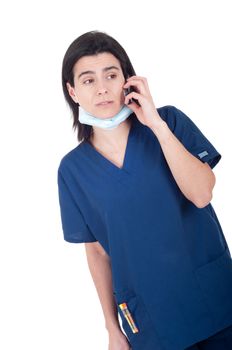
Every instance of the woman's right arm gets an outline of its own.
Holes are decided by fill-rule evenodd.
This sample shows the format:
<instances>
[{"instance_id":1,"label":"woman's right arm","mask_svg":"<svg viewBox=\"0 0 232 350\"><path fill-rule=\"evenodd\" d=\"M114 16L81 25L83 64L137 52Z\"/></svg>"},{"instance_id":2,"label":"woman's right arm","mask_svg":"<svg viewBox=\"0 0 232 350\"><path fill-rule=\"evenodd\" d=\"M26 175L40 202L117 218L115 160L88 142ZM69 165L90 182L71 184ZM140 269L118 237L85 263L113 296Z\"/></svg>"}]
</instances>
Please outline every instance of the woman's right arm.
<instances>
[{"instance_id":1,"label":"woman's right arm","mask_svg":"<svg viewBox=\"0 0 232 350\"><path fill-rule=\"evenodd\" d=\"M99 242L85 243L86 253L89 269L95 285L102 308L105 320L105 326L108 332L109 336L109 350L126 350L130 349L130 345L126 337L122 331L119 323L118 316L117 306L114 298L112 284L112 274L110 257L105 251Z\"/></svg>"}]
</instances>

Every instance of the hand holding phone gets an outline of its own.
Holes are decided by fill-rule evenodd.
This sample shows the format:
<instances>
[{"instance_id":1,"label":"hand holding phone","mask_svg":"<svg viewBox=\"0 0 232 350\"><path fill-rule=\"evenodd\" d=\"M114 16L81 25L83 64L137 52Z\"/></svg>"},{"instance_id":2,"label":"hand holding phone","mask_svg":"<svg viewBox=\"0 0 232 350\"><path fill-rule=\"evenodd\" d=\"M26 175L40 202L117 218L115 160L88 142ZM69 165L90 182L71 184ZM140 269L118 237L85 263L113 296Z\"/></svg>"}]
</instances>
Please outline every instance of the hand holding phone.
<instances>
[{"instance_id":1,"label":"hand holding phone","mask_svg":"<svg viewBox=\"0 0 232 350\"><path fill-rule=\"evenodd\" d=\"M128 86L130 87L123 90L125 90L125 96L132 92L137 92L132 86ZM139 106L141 106L137 100L133 98L131 100L130 98L128 104L132 104L130 103L134 102Z\"/></svg>"}]
</instances>

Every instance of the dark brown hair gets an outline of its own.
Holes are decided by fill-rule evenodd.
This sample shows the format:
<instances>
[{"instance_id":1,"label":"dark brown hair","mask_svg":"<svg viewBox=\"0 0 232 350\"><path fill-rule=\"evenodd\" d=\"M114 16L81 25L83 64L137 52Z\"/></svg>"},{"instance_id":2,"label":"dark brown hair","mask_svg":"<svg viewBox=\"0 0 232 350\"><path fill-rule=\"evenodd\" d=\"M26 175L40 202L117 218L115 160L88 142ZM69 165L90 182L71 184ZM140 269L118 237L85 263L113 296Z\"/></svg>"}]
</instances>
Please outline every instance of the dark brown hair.
<instances>
[{"instance_id":1,"label":"dark brown hair","mask_svg":"<svg viewBox=\"0 0 232 350\"><path fill-rule=\"evenodd\" d=\"M78 141L88 140L92 132L92 126L80 123L79 120L79 104L74 102L68 92L66 84L68 82L74 88L74 77L73 68L75 64L81 57L91 55L95 55L99 53L108 52L112 54L119 60L123 74L125 79L136 74L134 69L126 52L122 46L112 37L106 33L95 30L95 31L86 32L73 41L67 50L63 59L62 66L62 86L65 99L69 106L72 112L73 118L73 129L78 129L77 137ZM130 115L128 119L132 116Z\"/></svg>"}]
</instances>

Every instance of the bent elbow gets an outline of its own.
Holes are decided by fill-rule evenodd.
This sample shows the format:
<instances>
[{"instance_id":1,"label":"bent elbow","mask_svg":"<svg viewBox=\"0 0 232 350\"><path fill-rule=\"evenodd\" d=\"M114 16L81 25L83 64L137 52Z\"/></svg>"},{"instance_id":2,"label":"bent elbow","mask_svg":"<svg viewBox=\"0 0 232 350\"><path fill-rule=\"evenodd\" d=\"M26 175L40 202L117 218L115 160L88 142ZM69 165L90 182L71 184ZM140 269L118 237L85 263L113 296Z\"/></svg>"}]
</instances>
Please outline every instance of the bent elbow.
<instances>
[{"instance_id":1,"label":"bent elbow","mask_svg":"<svg viewBox=\"0 0 232 350\"><path fill-rule=\"evenodd\" d=\"M194 201L194 204L197 205L195 206L199 208L203 208L205 207L211 202L212 198L213 197L212 192L207 193L204 197L198 198L198 199Z\"/></svg>"}]
</instances>

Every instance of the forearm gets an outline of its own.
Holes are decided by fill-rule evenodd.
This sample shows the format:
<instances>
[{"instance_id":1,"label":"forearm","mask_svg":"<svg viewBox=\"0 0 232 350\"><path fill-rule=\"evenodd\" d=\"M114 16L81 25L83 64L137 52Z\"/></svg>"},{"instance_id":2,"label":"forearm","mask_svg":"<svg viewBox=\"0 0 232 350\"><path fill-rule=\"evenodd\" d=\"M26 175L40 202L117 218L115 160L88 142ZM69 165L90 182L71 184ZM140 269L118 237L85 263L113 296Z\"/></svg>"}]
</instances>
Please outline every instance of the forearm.
<instances>
[{"instance_id":1,"label":"forearm","mask_svg":"<svg viewBox=\"0 0 232 350\"><path fill-rule=\"evenodd\" d=\"M150 127L159 141L161 147L169 167L178 186L184 195L198 207L202 207L208 204L212 197L212 190L215 184L215 176L210 166L206 163L204 164L188 151L172 132L165 121L160 122L162 123Z\"/></svg>"},{"instance_id":2,"label":"forearm","mask_svg":"<svg viewBox=\"0 0 232 350\"><path fill-rule=\"evenodd\" d=\"M108 255L104 255L97 253L92 253L87 255L88 264L99 298L102 308L105 320L105 325L106 329L110 332L116 331L121 329L119 324L117 306L115 302L113 294L112 281L112 274L110 260Z\"/></svg>"}]
</instances>

